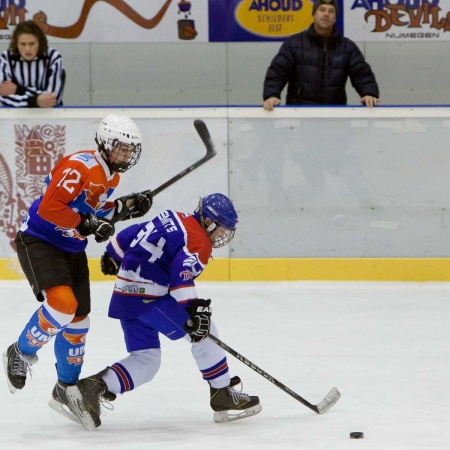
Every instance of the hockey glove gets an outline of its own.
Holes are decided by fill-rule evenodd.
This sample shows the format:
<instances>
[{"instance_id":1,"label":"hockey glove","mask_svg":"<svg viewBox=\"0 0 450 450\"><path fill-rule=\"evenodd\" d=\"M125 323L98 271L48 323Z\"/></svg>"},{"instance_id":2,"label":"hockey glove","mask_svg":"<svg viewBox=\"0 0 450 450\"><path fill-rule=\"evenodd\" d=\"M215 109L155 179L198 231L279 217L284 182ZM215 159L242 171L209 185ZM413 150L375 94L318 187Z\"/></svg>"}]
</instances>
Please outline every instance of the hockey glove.
<instances>
[{"instance_id":1,"label":"hockey glove","mask_svg":"<svg viewBox=\"0 0 450 450\"><path fill-rule=\"evenodd\" d=\"M100 243L107 240L114 235L115 231L114 225L107 219L99 217L93 214L89 213L80 213L81 221L77 228L77 229L81 235L86 236L93 234L95 237L96 242Z\"/></svg>"},{"instance_id":2,"label":"hockey glove","mask_svg":"<svg viewBox=\"0 0 450 450\"><path fill-rule=\"evenodd\" d=\"M149 189L147 191L136 193L118 198L115 201L116 208L115 215L117 215L122 212L123 209L128 209L131 213L120 220L128 220L126 219L141 217L147 213L150 209L153 203L153 198L152 193Z\"/></svg>"},{"instance_id":3,"label":"hockey glove","mask_svg":"<svg viewBox=\"0 0 450 450\"><path fill-rule=\"evenodd\" d=\"M113 258L105 251L101 258L101 270L104 275L117 275L118 272L120 267L120 262L117 261Z\"/></svg>"},{"instance_id":4,"label":"hockey glove","mask_svg":"<svg viewBox=\"0 0 450 450\"><path fill-rule=\"evenodd\" d=\"M187 311L191 317L186 324L185 327L186 332L191 336L191 343L198 343L204 340L209 334L212 309L210 306L211 300L198 299L190 302L190 306L187 307Z\"/></svg>"}]
</instances>

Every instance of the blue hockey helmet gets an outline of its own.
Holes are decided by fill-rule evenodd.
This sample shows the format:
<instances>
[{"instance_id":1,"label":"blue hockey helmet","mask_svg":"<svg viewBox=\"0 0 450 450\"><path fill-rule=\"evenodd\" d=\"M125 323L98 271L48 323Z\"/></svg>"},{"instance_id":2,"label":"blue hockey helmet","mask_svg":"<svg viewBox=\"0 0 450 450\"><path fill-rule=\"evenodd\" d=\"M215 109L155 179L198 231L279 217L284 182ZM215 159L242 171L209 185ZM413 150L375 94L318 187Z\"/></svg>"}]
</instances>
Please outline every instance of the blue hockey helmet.
<instances>
[{"instance_id":1,"label":"blue hockey helmet","mask_svg":"<svg viewBox=\"0 0 450 450\"><path fill-rule=\"evenodd\" d=\"M238 221L238 215L230 199L224 195L219 193L214 193L199 199L199 204L194 212L194 216L199 222L205 230L211 239L214 248L222 247L227 244L233 239ZM209 224L205 224L205 219L208 219L212 222ZM218 227L222 228L218 231Z\"/></svg>"}]
</instances>

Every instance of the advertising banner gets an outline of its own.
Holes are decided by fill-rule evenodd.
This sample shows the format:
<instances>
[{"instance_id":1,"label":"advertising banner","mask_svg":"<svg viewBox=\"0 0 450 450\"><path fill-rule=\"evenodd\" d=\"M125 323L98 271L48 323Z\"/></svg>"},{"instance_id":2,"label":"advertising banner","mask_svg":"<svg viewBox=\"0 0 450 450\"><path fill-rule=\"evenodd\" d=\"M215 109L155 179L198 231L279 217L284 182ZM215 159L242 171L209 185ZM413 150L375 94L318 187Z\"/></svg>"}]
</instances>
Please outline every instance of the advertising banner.
<instances>
[{"instance_id":1,"label":"advertising banner","mask_svg":"<svg viewBox=\"0 0 450 450\"><path fill-rule=\"evenodd\" d=\"M186 0L43 0L0 0L0 40L10 40L16 24L25 20L33 20L40 26L51 42L174 42L187 41L208 42L208 0L195 0L191 2Z\"/></svg>"},{"instance_id":2,"label":"advertising banner","mask_svg":"<svg viewBox=\"0 0 450 450\"><path fill-rule=\"evenodd\" d=\"M344 32L346 37L358 42L371 41L442 41L450 40L450 0L350 0L344 2L345 6L344 15Z\"/></svg>"},{"instance_id":3,"label":"advertising banner","mask_svg":"<svg viewBox=\"0 0 450 450\"><path fill-rule=\"evenodd\" d=\"M42 28L50 42L231 42L284 40L291 35L307 29L313 21L312 12L314 0L113 0L0 0L0 41L9 41L16 25L25 20L33 20ZM406 41L429 40L440 41L450 39L450 0L348 0L339 2L339 12L336 25L340 33L357 42L376 41Z\"/></svg>"},{"instance_id":4,"label":"advertising banner","mask_svg":"<svg viewBox=\"0 0 450 450\"><path fill-rule=\"evenodd\" d=\"M225 42L283 40L295 33L305 30L313 22L312 13L313 0L120 0L0 0L0 43L9 41L16 25L26 20L33 20L41 27L50 42ZM337 27L342 31L343 13L338 16Z\"/></svg>"},{"instance_id":5,"label":"advertising banner","mask_svg":"<svg viewBox=\"0 0 450 450\"><path fill-rule=\"evenodd\" d=\"M312 14L313 0L226 0L210 0L210 8L209 12L210 22L210 41L282 41L291 35L305 30L312 24L313 20ZM337 27L342 32L342 13L337 18ZM224 22L225 17L226 27L217 25Z\"/></svg>"}]
</instances>

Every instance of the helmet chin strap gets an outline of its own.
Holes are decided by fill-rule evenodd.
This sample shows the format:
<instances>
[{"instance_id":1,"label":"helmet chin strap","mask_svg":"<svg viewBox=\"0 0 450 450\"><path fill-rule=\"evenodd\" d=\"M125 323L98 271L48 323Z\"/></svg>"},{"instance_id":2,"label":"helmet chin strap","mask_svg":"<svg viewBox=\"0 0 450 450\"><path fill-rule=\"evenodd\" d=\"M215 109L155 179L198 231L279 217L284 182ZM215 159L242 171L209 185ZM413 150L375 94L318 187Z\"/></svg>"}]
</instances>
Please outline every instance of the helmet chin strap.
<instances>
[{"instance_id":1,"label":"helmet chin strap","mask_svg":"<svg viewBox=\"0 0 450 450\"><path fill-rule=\"evenodd\" d=\"M203 213L203 199L204 198L200 197L199 202L199 208L200 220L202 228L208 233L208 237L217 227L217 225L213 222L208 226L205 225L205 219Z\"/></svg>"},{"instance_id":2,"label":"helmet chin strap","mask_svg":"<svg viewBox=\"0 0 450 450\"><path fill-rule=\"evenodd\" d=\"M117 167L109 160L108 153L105 149L103 144L101 142L99 145L98 141L96 141L98 145L98 150L100 154L106 165L107 165L111 172L116 172Z\"/></svg>"},{"instance_id":3,"label":"helmet chin strap","mask_svg":"<svg viewBox=\"0 0 450 450\"><path fill-rule=\"evenodd\" d=\"M199 203L198 208L199 206L200 221L202 228L206 229L205 228L204 222L203 209L203 199L201 196L199 199Z\"/></svg>"}]
</instances>

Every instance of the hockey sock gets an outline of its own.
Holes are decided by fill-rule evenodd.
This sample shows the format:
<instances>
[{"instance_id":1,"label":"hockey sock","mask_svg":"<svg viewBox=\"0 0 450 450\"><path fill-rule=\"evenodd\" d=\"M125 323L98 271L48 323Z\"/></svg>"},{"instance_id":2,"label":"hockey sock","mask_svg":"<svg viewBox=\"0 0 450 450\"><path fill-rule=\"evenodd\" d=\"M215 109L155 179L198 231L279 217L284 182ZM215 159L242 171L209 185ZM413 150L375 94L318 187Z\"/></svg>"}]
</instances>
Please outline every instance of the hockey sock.
<instances>
[{"instance_id":1,"label":"hockey sock","mask_svg":"<svg viewBox=\"0 0 450 450\"><path fill-rule=\"evenodd\" d=\"M50 341L52 337L60 332L73 318L73 314L66 314L58 311L51 307L45 299L41 306L32 316L20 335L18 341L18 346L20 351L25 354L31 354L35 353L43 346Z\"/></svg>"},{"instance_id":2,"label":"hockey sock","mask_svg":"<svg viewBox=\"0 0 450 450\"><path fill-rule=\"evenodd\" d=\"M128 357L112 365L103 377L109 391L116 394L132 390L145 383L151 381L158 371L161 364L161 349L155 348L130 352Z\"/></svg>"},{"instance_id":3,"label":"hockey sock","mask_svg":"<svg viewBox=\"0 0 450 450\"><path fill-rule=\"evenodd\" d=\"M76 318L60 333L56 336L54 349L57 362L57 369L58 379L68 384L72 384L78 381L84 359L86 335L89 329L90 323L90 317L86 316L80 320Z\"/></svg>"},{"instance_id":4,"label":"hockey sock","mask_svg":"<svg viewBox=\"0 0 450 450\"><path fill-rule=\"evenodd\" d=\"M208 381L211 386L218 389L230 385L230 378L227 360L224 350L209 339L205 339L199 343L192 345L192 353L199 369L202 374L204 380ZM214 336L218 336L218 332L214 323L211 323L211 332Z\"/></svg>"}]
</instances>

